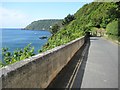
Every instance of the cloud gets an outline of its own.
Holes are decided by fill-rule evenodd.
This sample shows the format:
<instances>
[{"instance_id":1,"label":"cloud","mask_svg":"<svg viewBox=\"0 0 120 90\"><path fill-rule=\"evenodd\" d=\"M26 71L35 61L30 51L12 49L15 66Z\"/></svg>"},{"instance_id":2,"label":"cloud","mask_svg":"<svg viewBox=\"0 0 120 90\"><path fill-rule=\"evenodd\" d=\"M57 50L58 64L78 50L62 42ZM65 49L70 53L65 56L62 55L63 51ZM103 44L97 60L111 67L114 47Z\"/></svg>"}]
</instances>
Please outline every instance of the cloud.
<instances>
[{"instance_id":1,"label":"cloud","mask_svg":"<svg viewBox=\"0 0 120 90\"><path fill-rule=\"evenodd\" d=\"M30 24L29 20L29 16L19 11L11 9L7 9L7 8L0 7L0 25L1 23L3 28L8 27L25 27L25 24L26 26L29 22ZM0 26L1 28L1 24Z\"/></svg>"}]
</instances>

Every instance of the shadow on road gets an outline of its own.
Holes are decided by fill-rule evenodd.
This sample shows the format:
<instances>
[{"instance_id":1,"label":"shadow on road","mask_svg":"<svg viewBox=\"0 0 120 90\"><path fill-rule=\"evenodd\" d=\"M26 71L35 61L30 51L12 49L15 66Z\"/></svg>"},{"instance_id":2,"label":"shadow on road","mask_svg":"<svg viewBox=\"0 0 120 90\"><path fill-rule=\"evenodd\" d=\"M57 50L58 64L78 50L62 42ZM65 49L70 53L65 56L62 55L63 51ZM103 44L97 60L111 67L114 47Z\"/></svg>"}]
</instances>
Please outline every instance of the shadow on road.
<instances>
[{"instance_id":1,"label":"shadow on road","mask_svg":"<svg viewBox=\"0 0 120 90\"><path fill-rule=\"evenodd\" d=\"M89 50L90 44L90 40L92 39L89 38L85 46L86 50L85 49L85 54L83 56L83 60L81 64L75 79L74 82L73 86L71 87L74 88L79 88L80 89L82 84L82 80L83 78L86 65L88 58Z\"/></svg>"},{"instance_id":2,"label":"shadow on road","mask_svg":"<svg viewBox=\"0 0 120 90\"><path fill-rule=\"evenodd\" d=\"M50 84L47 88L47 89L54 88L66 88L66 87L68 83L75 68L77 63L82 56L83 51L87 44L88 46L86 50L85 56L81 66L80 67L79 74L80 72L79 76L80 74L79 79L80 77L79 81L80 80L77 84L79 83L79 88L81 86L82 78L84 74L84 69L86 64L88 53L90 43L90 39L87 40L87 43L84 44L76 53L73 57L68 63L60 72L57 76ZM77 75L76 79L78 77ZM75 88L77 88L76 86ZM74 84L73 85L74 87Z\"/></svg>"}]
</instances>

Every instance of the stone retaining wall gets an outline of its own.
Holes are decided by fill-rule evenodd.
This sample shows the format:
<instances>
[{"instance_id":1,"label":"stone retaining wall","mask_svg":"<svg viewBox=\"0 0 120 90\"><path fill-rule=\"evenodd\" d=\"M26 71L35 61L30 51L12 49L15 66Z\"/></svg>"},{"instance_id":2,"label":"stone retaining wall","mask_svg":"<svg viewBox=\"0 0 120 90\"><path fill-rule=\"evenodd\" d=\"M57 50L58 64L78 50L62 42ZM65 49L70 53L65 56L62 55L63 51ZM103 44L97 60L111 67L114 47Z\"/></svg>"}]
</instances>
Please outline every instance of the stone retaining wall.
<instances>
[{"instance_id":1,"label":"stone retaining wall","mask_svg":"<svg viewBox=\"0 0 120 90\"><path fill-rule=\"evenodd\" d=\"M15 63L11 65L9 65L5 67L0 69L0 78L2 81L2 87L5 88L46 88L55 77L61 70L70 60L72 57L80 48L84 43L85 41L84 37L83 37L76 39L71 42L66 44L67 45L62 45L55 48L47 51L43 53L39 54L36 55L32 57Z\"/></svg>"}]
</instances>

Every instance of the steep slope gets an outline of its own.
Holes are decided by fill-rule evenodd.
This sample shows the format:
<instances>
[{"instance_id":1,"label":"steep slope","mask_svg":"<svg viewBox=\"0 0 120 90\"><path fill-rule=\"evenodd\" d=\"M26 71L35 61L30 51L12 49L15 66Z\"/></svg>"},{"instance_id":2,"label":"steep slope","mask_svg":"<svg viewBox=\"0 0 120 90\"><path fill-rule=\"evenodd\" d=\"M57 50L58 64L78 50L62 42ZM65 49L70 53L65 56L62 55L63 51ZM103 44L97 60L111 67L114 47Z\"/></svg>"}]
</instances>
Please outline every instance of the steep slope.
<instances>
[{"instance_id":1,"label":"steep slope","mask_svg":"<svg viewBox=\"0 0 120 90\"><path fill-rule=\"evenodd\" d=\"M111 2L107 3L109 2L93 2L89 4L84 5L82 8L81 8L74 14L75 20L74 20L67 25L63 26L60 31L59 31L54 35L50 38L49 39L47 44L43 46L42 51L46 51L47 50L55 47L66 43L79 37L80 37L86 33L84 32L90 31L92 27L103 28L105 29L108 24L113 21L116 20L118 21L119 14L118 13L120 12L118 8L118 5L115 3Z\"/></svg>"},{"instance_id":2,"label":"steep slope","mask_svg":"<svg viewBox=\"0 0 120 90\"><path fill-rule=\"evenodd\" d=\"M82 7L82 8L77 11L77 13L75 13L75 16L76 20L72 22L70 22L72 23L68 25L69 29L73 29L76 30L80 29L80 31L85 31L89 29L90 29L90 27L106 28L106 25L115 19L117 19L117 5L114 3L104 3L106 2L102 3L94 2L93 3L87 4Z\"/></svg>"},{"instance_id":3,"label":"steep slope","mask_svg":"<svg viewBox=\"0 0 120 90\"><path fill-rule=\"evenodd\" d=\"M63 20L60 19L50 19L46 20L40 20L32 22L32 23L25 27L25 29L32 30L49 30L50 26L55 25L53 24L59 23Z\"/></svg>"}]
</instances>

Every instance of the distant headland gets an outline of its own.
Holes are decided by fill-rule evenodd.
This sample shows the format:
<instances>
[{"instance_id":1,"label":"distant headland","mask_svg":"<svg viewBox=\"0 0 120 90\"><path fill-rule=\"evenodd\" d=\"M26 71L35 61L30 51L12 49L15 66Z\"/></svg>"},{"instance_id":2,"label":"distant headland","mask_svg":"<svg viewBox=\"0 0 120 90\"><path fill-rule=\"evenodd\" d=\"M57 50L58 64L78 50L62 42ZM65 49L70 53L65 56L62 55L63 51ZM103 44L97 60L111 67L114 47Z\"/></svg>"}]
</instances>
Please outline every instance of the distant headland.
<instances>
[{"instance_id":1,"label":"distant headland","mask_svg":"<svg viewBox=\"0 0 120 90\"><path fill-rule=\"evenodd\" d=\"M51 28L49 27L55 24L59 24L62 20L63 19L47 19L43 20L33 21L32 23L28 25L24 28L22 29L29 30L49 30Z\"/></svg>"}]
</instances>

